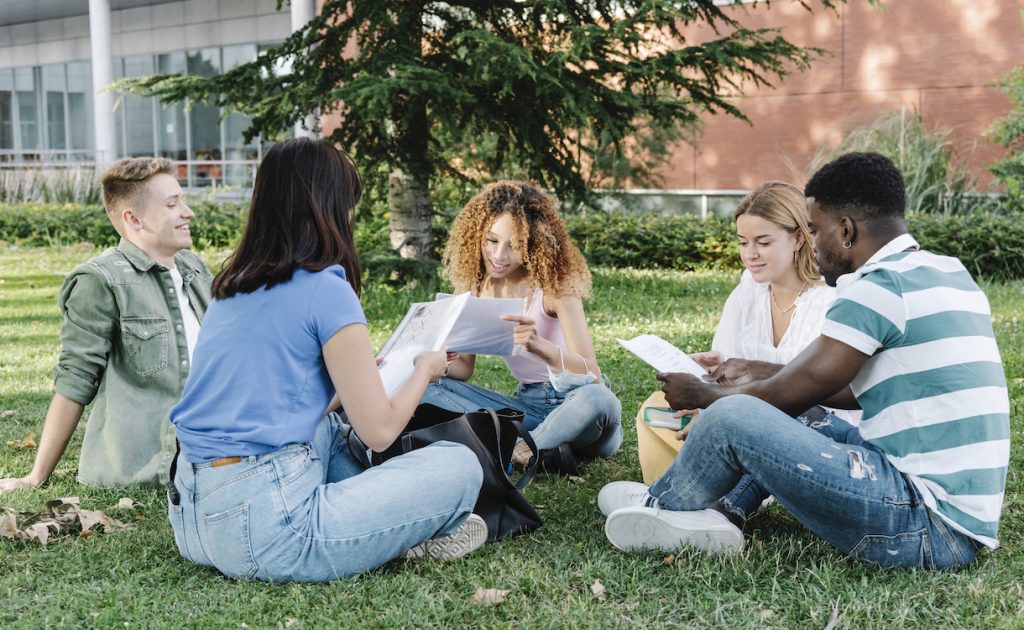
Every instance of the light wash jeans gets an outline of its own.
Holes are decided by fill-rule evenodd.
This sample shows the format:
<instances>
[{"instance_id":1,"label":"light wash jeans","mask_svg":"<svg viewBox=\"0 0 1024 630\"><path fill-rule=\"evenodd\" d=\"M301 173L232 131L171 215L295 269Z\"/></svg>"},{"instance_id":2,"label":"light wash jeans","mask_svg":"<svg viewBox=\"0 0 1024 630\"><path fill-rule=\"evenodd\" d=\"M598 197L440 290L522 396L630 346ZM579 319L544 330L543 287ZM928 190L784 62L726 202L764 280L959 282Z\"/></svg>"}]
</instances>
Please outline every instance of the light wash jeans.
<instances>
[{"instance_id":1,"label":"light wash jeans","mask_svg":"<svg viewBox=\"0 0 1024 630\"><path fill-rule=\"evenodd\" d=\"M539 449L550 449L568 443L576 455L585 458L609 458L618 450L623 438L621 423L621 402L604 383L594 383L575 388L566 393L559 392L549 383L519 384L512 397L466 382L448 378L443 378L428 387L420 402L463 413L475 411L483 407L515 409L524 413L523 425L530 433Z\"/></svg>"},{"instance_id":2,"label":"light wash jeans","mask_svg":"<svg viewBox=\"0 0 1024 630\"><path fill-rule=\"evenodd\" d=\"M325 581L356 574L379 566L425 540L452 533L472 511L483 480L479 460L468 447L442 441L393 459L364 471L350 455L346 439L350 427L336 414L329 414L320 425L311 444L290 444L268 454L243 457L241 462L218 467L190 463L180 454L175 484L181 496L180 505L169 504L169 517L180 554L195 563L213 566L226 576L274 581Z\"/></svg>"},{"instance_id":3,"label":"light wash jeans","mask_svg":"<svg viewBox=\"0 0 1024 630\"><path fill-rule=\"evenodd\" d=\"M882 452L863 440L855 428L831 413L807 426L759 399L748 396L730 396L709 406L694 425L678 457L651 489L663 509L686 511L706 508L735 487L744 474L749 474L810 530L846 554L871 563L891 567L942 569L968 565L983 545L949 526L925 506L909 479L887 460Z\"/></svg>"}]
</instances>

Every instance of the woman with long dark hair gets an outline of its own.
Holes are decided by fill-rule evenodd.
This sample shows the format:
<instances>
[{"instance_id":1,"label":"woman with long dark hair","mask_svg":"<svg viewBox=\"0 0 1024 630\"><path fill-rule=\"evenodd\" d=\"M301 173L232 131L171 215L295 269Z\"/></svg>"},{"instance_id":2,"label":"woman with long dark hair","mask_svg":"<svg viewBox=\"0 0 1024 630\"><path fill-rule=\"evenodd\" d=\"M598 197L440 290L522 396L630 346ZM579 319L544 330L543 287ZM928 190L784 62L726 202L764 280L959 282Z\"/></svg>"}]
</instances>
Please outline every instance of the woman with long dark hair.
<instances>
[{"instance_id":1,"label":"woman with long dark hair","mask_svg":"<svg viewBox=\"0 0 1024 630\"><path fill-rule=\"evenodd\" d=\"M447 368L445 352L424 352L417 357L413 376L389 399L379 376L358 295L361 270L352 237L353 209L361 194L358 174L352 163L328 142L299 138L273 146L257 171L249 217L238 246L213 284L213 300L205 318L182 399L170 413L181 447L168 514L181 555L196 563L214 566L226 576L281 581L322 581L363 572L401 555L428 555L442 559L456 558L483 545L488 531L482 519L472 514L483 476L476 456L463 445L440 442L364 471L347 450L347 433L353 429L368 447L383 452L404 429L427 385L441 377ZM326 413L341 405L345 414Z\"/></svg>"}]
</instances>

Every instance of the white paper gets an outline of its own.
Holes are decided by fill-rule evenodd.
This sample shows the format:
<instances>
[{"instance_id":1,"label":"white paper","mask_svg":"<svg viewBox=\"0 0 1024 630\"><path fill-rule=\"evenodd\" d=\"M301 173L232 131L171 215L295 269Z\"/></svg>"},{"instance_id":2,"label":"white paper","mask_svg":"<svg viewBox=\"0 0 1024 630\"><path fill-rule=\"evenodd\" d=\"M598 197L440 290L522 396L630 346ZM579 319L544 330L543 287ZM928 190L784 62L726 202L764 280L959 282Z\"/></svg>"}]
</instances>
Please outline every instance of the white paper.
<instances>
[{"instance_id":1,"label":"white paper","mask_svg":"<svg viewBox=\"0 0 1024 630\"><path fill-rule=\"evenodd\" d=\"M645 333L630 340L616 339L625 348L660 372L673 373L687 373L700 377L707 375L707 370L694 361L690 356L666 341L655 335Z\"/></svg>"},{"instance_id":2,"label":"white paper","mask_svg":"<svg viewBox=\"0 0 1024 630\"><path fill-rule=\"evenodd\" d=\"M422 352L430 349L423 346L412 345L392 350L383 360L379 366L380 375L386 392L390 397L404 384L413 373L415 357Z\"/></svg>"},{"instance_id":3,"label":"white paper","mask_svg":"<svg viewBox=\"0 0 1024 630\"><path fill-rule=\"evenodd\" d=\"M376 356L383 361L379 367L387 395L392 395L412 375L414 358L421 352L442 349L469 354L490 354L502 356L511 354L513 349L513 329L516 323L501 319L501 315L522 313L524 303L522 299L478 298L467 292L456 296L441 297L437 300L412 304L403 319Z\"/></svg>"},{"instance_id":4,"label":"white paper","mask_svg":"<svg viewBox=\"0 0 1024 630\"><path fill-rule=\"evenodd\" d=\"M429 350L438 350L443 347L443 343L465 298L456 298L431 302L413 303L400 323L378 353L378 358L385 357L395 349L415 346Z\"/></svg>"}]
</instances>

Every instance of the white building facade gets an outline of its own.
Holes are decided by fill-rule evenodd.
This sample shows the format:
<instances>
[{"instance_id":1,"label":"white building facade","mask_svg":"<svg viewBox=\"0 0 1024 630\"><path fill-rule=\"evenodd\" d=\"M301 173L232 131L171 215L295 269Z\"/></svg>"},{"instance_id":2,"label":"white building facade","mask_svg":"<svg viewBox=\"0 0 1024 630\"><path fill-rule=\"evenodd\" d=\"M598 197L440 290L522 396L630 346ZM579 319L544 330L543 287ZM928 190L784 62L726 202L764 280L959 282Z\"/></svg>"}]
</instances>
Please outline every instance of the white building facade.
<instances>
[{"instance_id":1,"label":"white building facade","mask_svg":"<svg viewBox=\"0 0 1024 630\"><path fill-rule=\"evenodd\" d=\"M242 133L249 123L247 116L233 112L221 120L221 109L199 104L186 111L182 104L164 105L153 98L125 97L115 109L118 95L100 90L115 79L160 73L217 74L254 59L260 50L280 42L314 15L315 0L293 0L278 12L275 0L0 0L0 167L63 164L104 164L120 157L154 155L170 158L179 164L179 179L191 188L212 185L249 185L263 148L258 138L246 144Z\"/></svg>"}]
</instances>

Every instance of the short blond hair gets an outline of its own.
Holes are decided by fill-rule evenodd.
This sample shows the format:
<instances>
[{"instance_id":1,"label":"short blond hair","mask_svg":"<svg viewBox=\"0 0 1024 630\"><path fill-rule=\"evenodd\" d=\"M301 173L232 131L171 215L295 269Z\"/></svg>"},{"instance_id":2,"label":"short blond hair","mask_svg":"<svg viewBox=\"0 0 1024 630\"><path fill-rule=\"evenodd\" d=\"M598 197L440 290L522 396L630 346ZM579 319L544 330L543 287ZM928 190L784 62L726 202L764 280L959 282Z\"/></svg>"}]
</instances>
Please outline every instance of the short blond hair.
<instances>
[{"instance_id":1,"label":"short blond hair","mask_svg":"<svg viewBox=\"0 0 1024 630\"><path fill-rule=\"evenodd\" d=\"M109 219L119 234L123 234L123 226L120 213L126 204L131 204L137 201L146 188L146 184L154 175L163 174L175 176L175 168L171 161L165 158L149 157L137 157L118 160L109 166L101 177L103 200Z\"/></svg>"},{"instance_id":2,"label":"short blond hair","mask_svg":"<svg viewBox=\"0 0 1024 630\"><path fill-rule=\"evenodd\" d=\"M734 213L735 220L745 214L760 217L773 223L791 234L801 234L803 241L794 258L795 269L800 280L811 285L821 281L821 274L816 261L813 246L813 238L807 225L806 206L806 199L802 191L790 184L779 181L768 181L755 188L742 199Z\"/></svg>"}]
</instances>

